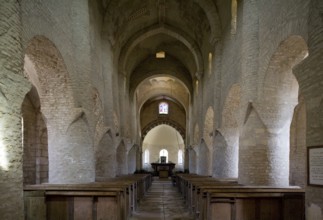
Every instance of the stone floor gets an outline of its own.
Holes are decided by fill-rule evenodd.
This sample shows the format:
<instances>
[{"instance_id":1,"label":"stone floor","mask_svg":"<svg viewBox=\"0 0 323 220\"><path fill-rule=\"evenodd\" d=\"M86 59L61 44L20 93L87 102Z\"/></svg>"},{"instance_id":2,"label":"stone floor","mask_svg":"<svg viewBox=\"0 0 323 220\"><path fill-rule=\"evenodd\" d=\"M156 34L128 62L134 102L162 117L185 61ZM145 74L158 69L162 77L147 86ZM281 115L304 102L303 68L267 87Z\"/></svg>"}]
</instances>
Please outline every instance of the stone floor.
<instances>
[{"instance_id":1,"label":"stone floor","mask_svg":"<svg viewBox=\"0 0 323 220\"><path fill-rule=\"evenodd\" d=\"M145 196L140 202L138 207L136 211L130 219L131 220L192 220L194 219L190 214L188 210L185 206L184 201L177 189L177 188L173 186L170 179L164 179L166 180L158 179L154 179L152 186L149 190Z\"/></svg>"}]
</instances>

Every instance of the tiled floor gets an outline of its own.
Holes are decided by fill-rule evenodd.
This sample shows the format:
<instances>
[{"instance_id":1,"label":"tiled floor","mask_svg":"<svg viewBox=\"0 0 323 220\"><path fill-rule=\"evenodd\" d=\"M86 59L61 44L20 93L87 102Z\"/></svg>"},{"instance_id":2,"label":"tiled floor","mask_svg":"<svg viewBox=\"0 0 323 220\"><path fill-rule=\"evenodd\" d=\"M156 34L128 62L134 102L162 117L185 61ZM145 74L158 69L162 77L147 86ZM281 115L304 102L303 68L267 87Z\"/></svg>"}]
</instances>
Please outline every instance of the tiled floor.
<instances>
[{"instance_id":1,"label":"tiled floor","mask_svg":"<svg viewBox=\"0 0 323 220\"><path fill-rule=\"evenodd\" d=\"M149 190L145 197L141 200L138 207L136 211L130 219L131 220L193 220L194 218L190 216L189 212L185 206L184 201L176 187L172 186L171 180L166 180L154 179L152 186Z\"/></svg>"}]
</instances>

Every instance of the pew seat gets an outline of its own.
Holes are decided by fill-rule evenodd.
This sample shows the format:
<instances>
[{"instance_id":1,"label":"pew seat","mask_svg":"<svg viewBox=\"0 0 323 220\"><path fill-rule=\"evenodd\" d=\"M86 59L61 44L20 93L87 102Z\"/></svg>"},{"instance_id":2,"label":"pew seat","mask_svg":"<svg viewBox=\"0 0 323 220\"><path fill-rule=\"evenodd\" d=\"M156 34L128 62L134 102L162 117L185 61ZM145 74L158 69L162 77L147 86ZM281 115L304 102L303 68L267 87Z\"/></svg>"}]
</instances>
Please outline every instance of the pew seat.
<instances>
[{"instance_id":1,"label":"pew seat","mask_svg":"<svg viewBox=\"0 0 323 220\"><path fill-rule=\"evenodd\" d=\"M77 184L51 184L29 185L24 186L25 220L49 220L90 219L104 219L108 220L112 219L119 220L129 219L136 206L138 199L143 197L143 195L151 184L152 179L149 174L135 174L115 178L107 179L97 182Z\"/></svg>"},{"instance_id":2,"label":"pew seat","mask_svg":"<svg viewBox=\"0 0 323 220\"><path fill-rule=\"evenodd\" d=\"M231 179L221 180L210 177L188 174L181 174L177 176L179 192L181 192L189 208L195 216L196 219L207 220L305 220L305 191L298 187L282 187L282 188L267 186L247 186L239 184L235 179Z\"/></svg>"}]
</instances>

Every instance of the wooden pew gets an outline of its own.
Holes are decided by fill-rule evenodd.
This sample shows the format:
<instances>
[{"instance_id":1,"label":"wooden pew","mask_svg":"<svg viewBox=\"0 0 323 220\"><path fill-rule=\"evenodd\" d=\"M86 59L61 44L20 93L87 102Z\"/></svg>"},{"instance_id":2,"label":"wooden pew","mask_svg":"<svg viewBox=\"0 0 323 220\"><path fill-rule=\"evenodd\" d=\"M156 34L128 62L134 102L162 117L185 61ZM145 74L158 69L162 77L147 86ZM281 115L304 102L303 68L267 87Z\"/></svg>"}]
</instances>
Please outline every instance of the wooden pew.
<instances>
[{"instance_id":1,"label":"wooden pew","mask_svg":"<svg viewBox=\"0 0 323 220\"><path fill-rule=\"evenodd\" d=\"M139 199L140 201L146 193L147 191L150 187L152 183L152 176L149 174L135 174L133 175L129 175L119 176L115 178L98 178L97 177L96 182L109 182L113 181L126 182L129 184L129 205L130 211L131 213L136 210Z\"/></svg>"},{"instance_id":2,"label":"wooden pew","mask_svg":"<svg viewBox=\"0 0 323 220\"><path fill-rule=\"evenodd\" d=\"M245 186L239 185L234 179L220 180L203 176L183 174L177 176L180 185L178 185L180 191L186 200L188 206L197 219L228 220L254 220L263 219L274 220L278 219L285 220L301 220L305 219L304 214L305 206L304 199L305 191L297 187L290 187L278 188L262 186Z\"/></svg>"},{"instance_id":3,"label":"wooden pew","mask_svg":"<svg viewBox=\"0 0 323 220\"><path fill-rule=\"evenodd\" d=\"M203 208L203 204L204 200L203 201L200 194L200 190L203 186L203 188L211 188L220 186L226 186L237 185L237 181L232 179L222 180L217 179L209 177L210 176L204 176L185 174L183 175L179 175L180 180L179 180L181 183L185 183L180 186L181 187L185 187L182 190L184 193L184 198L186 198L186 203L191 213L195 215L199 215L201 205ZM181 188L180 191L181 192Z\"/></svg>"},{"instance_id":4,"label":"wooden pew","mask_svg":"<svg viewBox=\"0 0 323 220\"><path fill-rule=\"evenodd\" d=\"M128 219L134 210L138 196L142 191L138 192L135 188L144 188L144 190L151 185L151 180L150 175L135 174L111 179L101 182L97 182L85 184L52 184L30 185L24 187L25 213L25 219L28 220L58 219L62 220L67 219L103 219L111 220L109 219L121 220Z\"/></svg>"},{"instance_id":5,"label":"wooden pew","mask_svg":"<svg viewBox=\"0 0 323 220\"><path fill-rule=\"evenodd\" d=\"M24 191L25 197L26 219L39 219L33 216L34 212L29 210L38 210L42 213L45 213L46 219L58 219L62 220L66 219L92 219L92 215L102 219L126 219L128 215L127 204L127 186L119 184L109 184L105 185L89 184L74 184L62 185L44 184L42 185L26 186ZM37 195L37 205L35 205L33 197ZM39 201L43 199L43 204Z\"/></svg>"},{"instance_id":6,"label":"wooden pew","mask_svg":"<svg viewBox=\"0 0 323 220\"><path fill-rule=\"evenodd\" d=\"M269 220L305 220L305 193L303 189L292 187L278 188L245 186L243 187L236 187L221 189L214 189L205 191L206 195L206 206L204 209L205 211L204 216L198 219L227 220L256 220L260 219Z\"/></svg>"},{"instance_id":7,"label":"wooden pew","mask_svg":"<svg viewBox=\"0 0 323 220\"><path fill-rule=\"evenodd\" d=\"M206 176L202 176L194 174L177 174L176 177L176 179L178 190L183 196L187 206L191 210L193 205L192 202L192 189L193 191L192 185L192 181L198 179L203 179L205 182L205 179L211 179L211 177Z\"/></svg>"},{"instance_id":8,"label":"wooden pew","mask_svg":"<svg viewBox=\"0 0 323 220\"><path fill-rule=\"evenodd\" d=\"M191 181L191 191L192 197L191 195L192 203L192 207L193 213L197 216L202 216L202 220L203 219L203 215L205 212L205 205L206 201L205 200L206 196L205 192L206 192L213 189L222 188L220 189L230 188L233 186L238 186L238 183L235 181L220 181L216 179L211 180L209 179L206 180L200 179L196 180Z\"/></svg>"}]
</instances>

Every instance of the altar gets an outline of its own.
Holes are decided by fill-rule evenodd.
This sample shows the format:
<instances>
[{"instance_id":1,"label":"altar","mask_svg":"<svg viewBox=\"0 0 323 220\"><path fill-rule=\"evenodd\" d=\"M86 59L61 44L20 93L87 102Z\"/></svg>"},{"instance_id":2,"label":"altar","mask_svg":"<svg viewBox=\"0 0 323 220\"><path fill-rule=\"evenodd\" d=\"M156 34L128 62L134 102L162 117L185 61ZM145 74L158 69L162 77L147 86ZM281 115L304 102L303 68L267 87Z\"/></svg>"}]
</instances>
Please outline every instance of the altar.
<instances>
[{"instance_id":1,"label":"altar","mask_svg":"<svg viewBox=\"0 0 323 220\"><path fill-rule=\"evenodd\" d=\"M175 167L175 163L151 163L151 165L154 170L153 176L159 176L161 178L166 178L172 176L174 167Z\"/></svg>"}]
</instances>

